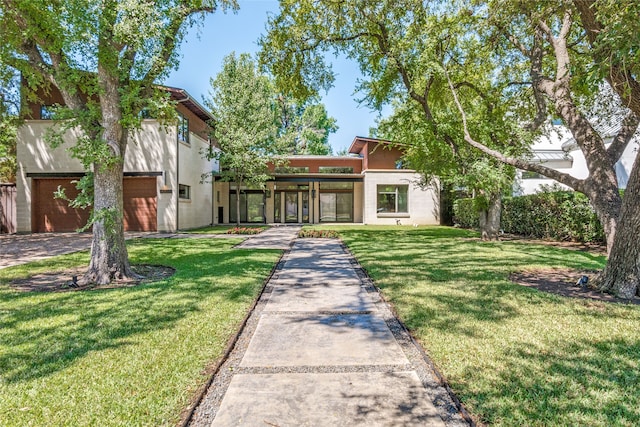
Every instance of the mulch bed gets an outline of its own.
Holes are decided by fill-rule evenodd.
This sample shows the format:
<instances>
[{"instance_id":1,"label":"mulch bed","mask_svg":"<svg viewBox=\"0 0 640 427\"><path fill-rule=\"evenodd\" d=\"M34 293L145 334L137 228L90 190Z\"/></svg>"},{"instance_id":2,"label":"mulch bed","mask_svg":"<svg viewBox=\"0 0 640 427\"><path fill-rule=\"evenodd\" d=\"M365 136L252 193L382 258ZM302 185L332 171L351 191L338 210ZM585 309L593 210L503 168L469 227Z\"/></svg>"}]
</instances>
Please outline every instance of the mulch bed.
<instances>
[{"instance_id":1,"label":"mulch bed","mask_svg":"<svg viewBox=\"0 0 640 427\"><path fill-rule=\"evenodd\" d=\"M141 278L124 280L115 280L111 283L107 285L87 284L80 284L74 285L73 277L80 279L86 270L86 266L66 270L58 272L52 272L37 274L24 279L16 279L9 283L12 288L19 291L30 292L64 292L119 288L136 286L140 284L150 283L168 278L175 274L175 269L171 267L156 265L140 264L131 266L133 270Z\"/></svg>"},{"instance_id":2,"label":"mulch bed","mask_svg":"<svg viewBox=\"0 0 640 427\"><path fill-rule=\"evenodd\" d=\"M558 269L537 269L539 270L523 271L510 274L510 280L520 285L535 288L541 291L552 293L567 297L588 299L598 301L637 304L640 304L640 298L636 297L630 300L620 298L592 289L587 286L583 287L576 284L582 276L586 276L591 280L600 272L592 270Z\"/></svg>"}]
</instances>

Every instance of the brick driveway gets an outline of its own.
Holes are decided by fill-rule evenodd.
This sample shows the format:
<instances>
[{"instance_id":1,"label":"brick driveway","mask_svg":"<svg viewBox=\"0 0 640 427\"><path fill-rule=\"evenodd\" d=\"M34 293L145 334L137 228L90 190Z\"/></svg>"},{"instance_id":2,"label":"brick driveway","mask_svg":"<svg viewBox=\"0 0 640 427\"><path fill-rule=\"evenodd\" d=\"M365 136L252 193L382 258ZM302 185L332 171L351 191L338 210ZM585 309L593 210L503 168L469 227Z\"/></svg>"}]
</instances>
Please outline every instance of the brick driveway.
<instances>
[{"instance_id":1,"label":"brick driveway","mask_svg":"<svg viewBox=\"0 0 640 427\"><path fill-rule=\"evenodd\" d=\"M0 269L15 265L23 264L32 261L90 248L92 235L91 233L44 233L40 234L18 234L10 235L4 234L0 235Z\"/></svg>"}]
</instances>

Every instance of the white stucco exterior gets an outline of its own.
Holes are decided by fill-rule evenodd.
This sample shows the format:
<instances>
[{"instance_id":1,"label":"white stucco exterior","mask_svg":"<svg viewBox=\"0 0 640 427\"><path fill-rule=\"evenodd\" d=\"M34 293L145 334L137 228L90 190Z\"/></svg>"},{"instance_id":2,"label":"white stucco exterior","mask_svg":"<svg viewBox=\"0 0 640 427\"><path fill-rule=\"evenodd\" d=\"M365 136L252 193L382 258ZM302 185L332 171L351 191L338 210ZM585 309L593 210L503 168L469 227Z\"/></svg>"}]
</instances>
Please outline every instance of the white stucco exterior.
<instances>
[{"instance_id":1,"label":"white stucco exterior","mask_svg":"<svg viewBox=\"0 0 640 427\"><path fill-rule=\"evenodd\" d=\"M138 174L142 176L155 177L157 186L157 232L173 232L177 230L205 226L212 223L213 201L211 180L202 182L202 174L211 171L215 166L215 161L208 161L201 156L202 151L209 143L191 132L189 145L177 141L177 132L175 127L162 125L156 120L144 120L139 130L131 133L124 161L124 172ZM46 131L53 126L53 122L48 120L28 120L18 129L17 142L17 232L32 232L32 202L31 197L32 179L27 175L40 174L53 174L60 176L83 173L84 169L81 162L71 156L69 151L79 134L71 130L64 135L65 144L53 149L47 142L45 136ZM191 198L187 201L179 199L178 194L179 183L191 187Z\"/></svg>"},{"instance_id":2,"label":"white stucco exterior","mask_svg":"<svg viewBox=\"0 0 640 427\"><path fill-rule=\"evenodd\" d=\"M364 197L363 222L366 224L395 225L399 223L405 225L434 225L439 224L439 202L438 193L433 187L423 188L419 185L421 177L415 171L405 170L365 170L364 174ZM408 213L378 213L378 185L408 185Z\"/></svg>"},{"instance_id":3,"label":"white stucco exterior","mask_svg":"<svg viewBox=\"0 0 640 427\"><path fill-rule=\"evenodd\" d=\"M557 160L543 161L544 165L580 179L588 177L589 173L585 157L573 139L572 135L564 126L554 126L549 134L539 139L532 148L534 158L540 153L553 151L566 155L566 161ZM627 146L620 159L615 166L618 183L620 189L626 188L628 178L639 149L639 139L637 135ZM516 181L514 187L514 195L520 195L533 194L540 191L543 186L558 186L562 188L569 188L547 177L531 178L523 177L524 171L518 170L516 174ZM604 135L606 141L611 139L609 135ZM610 145L606 142L605 146Z\"/></svg>"}]
</instances>

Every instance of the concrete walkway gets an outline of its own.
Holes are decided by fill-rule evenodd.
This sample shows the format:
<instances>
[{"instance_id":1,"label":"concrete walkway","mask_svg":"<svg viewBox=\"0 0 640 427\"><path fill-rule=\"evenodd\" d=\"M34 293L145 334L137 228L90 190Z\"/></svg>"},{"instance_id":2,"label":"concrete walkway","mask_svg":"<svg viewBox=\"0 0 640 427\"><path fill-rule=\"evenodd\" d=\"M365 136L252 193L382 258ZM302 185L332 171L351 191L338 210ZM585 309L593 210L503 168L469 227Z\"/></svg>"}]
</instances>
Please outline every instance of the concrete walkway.
<instances>
[{"instance_id":1,"label":"concrete walkway","mask_svg":"<svg viewBox=\"0 0 640 427\"><path fill-rule=\"evenodd\" d=\"M380 297L355 260L336 239L297 239L279 264L231 353L214 378L211 386L195 412L190 426L409 426L458 426L467 425L457 410L446 390L439 384L424 354L417 347Z\"/></svg>"},{"instance_id":2,"label":"concrete walkway","mask_svg":"<svg viewBox=\"0 0 640 427\"><path fill-rule=\"evenodd\" d=\"M256 235L253 235L235 247L245 249L278 249L285 250L290 248L292 242L296 237L302 226L291 225L293 226L274 226Z\"/></svg>"}]
</instances>

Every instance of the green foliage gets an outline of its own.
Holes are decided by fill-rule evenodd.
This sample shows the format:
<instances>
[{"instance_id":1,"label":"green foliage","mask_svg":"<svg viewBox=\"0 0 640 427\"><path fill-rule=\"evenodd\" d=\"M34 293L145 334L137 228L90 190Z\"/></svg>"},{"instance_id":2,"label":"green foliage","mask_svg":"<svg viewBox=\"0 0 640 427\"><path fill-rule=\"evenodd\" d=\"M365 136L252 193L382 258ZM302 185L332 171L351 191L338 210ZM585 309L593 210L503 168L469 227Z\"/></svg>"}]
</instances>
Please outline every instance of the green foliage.
<instances>
[{"instance_id":1,"label":"green foliage","mask_svg":"<svg viewBox=\"0 0 640 427\"><path fill-rule=\"evenodd\" d=\"M340 236L338 232L334 230L318 229L302 228L298 233L298 238L339 238Z\"/></svg>"},{"instance_id":2,"label":"green foliage","mask_svg":"<svg viewBox=\"0 0 640 427\"><path fill-rule=\"evenodd\" d=\"M501 228L506 233L551 240L604 243L605 238L602 226L591 206L587 197L580 193L569 191L549 191L530 195L506 198L502 202ZM455 223L464 228L478 228L478 211L473 198L459 199L454 202Z\"/></svg>"},{"instance_id":3,"label":"green foliage","mask_svg":"<svg viewBox=\"0 0 640 427\"><path fill-rule=\"evenodd\" d=\"M479 227L479 220L478 211L473 198L462 198L454 201L453 205L454 213L454 217L453 219L455 224L461 227L471 229L475 229Z\"/></svg>"},{"instance_id":4,"label":"green foliage","mask_svg":"<svg viewBox=\"0 0 640 427\"><path fill-rule=\"evenodd\" d=\"M605 243L605 238L602 226L591 206L587 197L580 193L569 191L554 191L552 192L541 192L536 194L511 198L503 200L502 227L505 232L509 233L546 239L585 242Z\"/></svg>"},{"instance_id":5,"label":"green foliage","mask_svg":"<svg viewBox=\"0 0 640 427\"><path fill-rule=\"evenodd\" d=\"M283 148L288 154L329 155L333 152L328 140L329 135L337 131L338 127L334 118L328 116L325 106L314 99L304 102L297 102L281 94L276 97L276 106L278 113L278 137Z\"/></svg>"},{"instance_id":6,"label":"green foliage","mask_svg":"<svg viewBox=\"0 0 640 427\"><path fill-rule=\"evenodd\" d=\"M273 92L269 78L259 73L255 63L248 54L237 55L233 53L225 57L222 71L211 82L210 96L206 103L216 119L212 124L214 140L218 147L206 154L210 158L216 158L220 164L220 176L223 180L236 182L240 186L244 184L260 188L264 187L265 182L270 176L267 166L269 162L278 163L278 155L283 151L277 140L277 130L273 106Z\"/></svg>"},{"instance_id":7,"label":"green foliage","mask_svg":"<svg viewBox=\"0 0 640 427\"><path fill-rule=\"evenodd\" d=\"M15 182L17 164L16 159L16 135L19 122L18 117L3 112L0 106L0 182L4 183L11 182Z\"/></svg>"}]
</instances>

